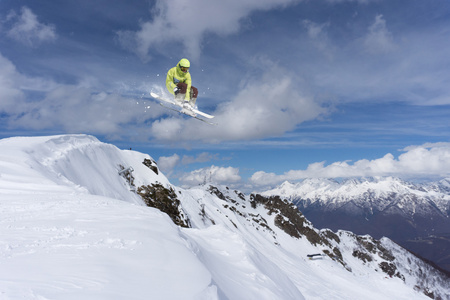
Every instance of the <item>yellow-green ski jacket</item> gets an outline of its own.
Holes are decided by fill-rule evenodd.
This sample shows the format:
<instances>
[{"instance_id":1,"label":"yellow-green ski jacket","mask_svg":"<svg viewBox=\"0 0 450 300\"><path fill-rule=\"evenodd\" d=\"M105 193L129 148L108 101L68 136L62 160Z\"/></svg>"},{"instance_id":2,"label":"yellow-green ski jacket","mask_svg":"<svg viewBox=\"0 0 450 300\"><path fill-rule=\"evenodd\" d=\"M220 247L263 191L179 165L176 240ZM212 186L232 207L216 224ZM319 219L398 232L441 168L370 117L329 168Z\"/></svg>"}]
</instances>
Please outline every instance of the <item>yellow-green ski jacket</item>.
<instances>
[{"instance_id":1,"label":"yellow-green ski jacket","mask_svg":"<svg viewBox=\"0 0 450 300\"><path fill-rule=\"evenodd\" d=\"M189 71L185 73L181 71L180 67L179 66L180 63L178 63L177 66L170 69L167 74L166 81L166 86L168 90L171 94L174 94L174 89L180 81L187 84L185 100L190 100L190 93L192 81L191 78Z\"/></svg>"}]
</instances>

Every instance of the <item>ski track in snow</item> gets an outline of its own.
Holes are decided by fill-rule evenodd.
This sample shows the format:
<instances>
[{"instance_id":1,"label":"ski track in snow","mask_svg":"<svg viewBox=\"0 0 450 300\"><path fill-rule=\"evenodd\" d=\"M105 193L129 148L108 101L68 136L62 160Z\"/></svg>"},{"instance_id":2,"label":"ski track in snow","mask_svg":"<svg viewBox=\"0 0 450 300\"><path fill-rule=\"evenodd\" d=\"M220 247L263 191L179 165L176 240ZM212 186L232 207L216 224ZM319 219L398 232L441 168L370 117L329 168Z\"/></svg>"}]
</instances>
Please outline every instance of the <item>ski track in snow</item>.
<instances>
[{"instance_id":1,"label":"ski track in snow","mask_svg":"<svg viewBox=\"0 0 450 300\"><path fill-rule=\"evenodd\" d=\"M0 139L0 300L29 299L43 300L160 299L238 300L265 299L359 299L430 299L408 287L399 279L386 279L384 275L355 264L351 273L329 258L308 261L305 254L321 252L304 239L293 239L274 226L271 233L244 221L224 206L226 202L201 189L184 190L176 189L185 210L195 228L180 228L174 225L167 215L155 209L146 207L122 177L118 175L119 165L133 167L136 186L158 182L168 186L170 182L161 174L157 175L141 163L148 156L137 152L120 150L113 146L101 143L93 137L82 135ZM259 206L256 211L267 220L268 224L273 224L273 217ZM203 205L207 218L198 213ZM243 209L248 203L242 202L239 207Z\"/></svg>"}]
</instances>

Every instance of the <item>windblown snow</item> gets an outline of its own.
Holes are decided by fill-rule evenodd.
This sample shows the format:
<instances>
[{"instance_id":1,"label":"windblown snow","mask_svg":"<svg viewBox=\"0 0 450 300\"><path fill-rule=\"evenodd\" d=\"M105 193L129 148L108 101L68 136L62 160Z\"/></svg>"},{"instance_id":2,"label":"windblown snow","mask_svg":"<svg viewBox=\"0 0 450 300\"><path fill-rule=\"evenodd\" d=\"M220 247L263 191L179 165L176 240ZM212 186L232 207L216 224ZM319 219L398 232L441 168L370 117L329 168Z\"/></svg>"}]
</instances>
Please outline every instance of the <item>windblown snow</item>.
<instances>
[{"instance_id":1,"label":"windblown snow","mask_svg":"<svg viewBox=\"0 0 450 300\"><path fill-rule=\"evenodd\" d=\"M293 238L274 225L274 216L261 206L251 208L247 197L236 197L236 191L227 191L233 195L240 213L231 210L226 201L207 191L206 186L186 190L172 186L166 177L145 165L143 161L153 161L149 155L127 150L122 150L86 135L65 135L44 137L19 137L0 140L0 299L76 300L101 299L246 299L378 299L431 299L422 292L414 290L414 274L407 275L405 279L388 276L377 268L376 260L366 264L351 255L343 253L347 268L328 257L310 261L306 255L321 252L321 245L315 246L304 238ZM191 228L177 227L168 215L154 208L147 207L136 191L136 187L157 183L175 190L184 212L190 221ZM340 236L350 250L354 246L347 232L341 232ZM268 222L270 230L249 221L250 217ZM118 173L131 167L132 182ZM401 253L398 246L386 239L383 245ZM405 264L409 257L404 256Z\"/></svg>"}]
</instances>

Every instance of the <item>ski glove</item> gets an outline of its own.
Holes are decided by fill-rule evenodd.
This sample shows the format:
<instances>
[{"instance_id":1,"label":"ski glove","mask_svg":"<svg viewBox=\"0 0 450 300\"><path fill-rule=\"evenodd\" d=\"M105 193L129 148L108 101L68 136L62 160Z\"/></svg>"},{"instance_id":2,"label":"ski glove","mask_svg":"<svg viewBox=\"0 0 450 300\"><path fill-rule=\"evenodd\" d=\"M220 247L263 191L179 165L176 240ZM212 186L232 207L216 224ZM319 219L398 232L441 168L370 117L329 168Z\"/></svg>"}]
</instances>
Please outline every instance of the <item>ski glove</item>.
<instances>
[{"instance_id":1,"label":"ski glove","mask_svg":"<svg viewBox=\"0 0 450 300\"><path fill-rule=\"evenodd\" d=\"M180 88L176 87L175 87L173 91L174 91L174 95L176 95L180 92Z\"/></svg>"}]
</instances>

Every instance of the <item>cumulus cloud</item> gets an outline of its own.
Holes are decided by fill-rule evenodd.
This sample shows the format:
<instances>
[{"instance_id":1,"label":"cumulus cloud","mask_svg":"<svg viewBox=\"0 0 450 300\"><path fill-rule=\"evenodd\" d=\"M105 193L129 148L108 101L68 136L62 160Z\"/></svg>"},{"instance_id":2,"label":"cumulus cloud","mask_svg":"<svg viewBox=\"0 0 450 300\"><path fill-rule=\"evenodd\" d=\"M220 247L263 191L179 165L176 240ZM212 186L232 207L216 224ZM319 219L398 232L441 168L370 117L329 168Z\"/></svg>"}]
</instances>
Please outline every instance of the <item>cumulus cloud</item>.
<instances>
[{"instance_id":1,"label":"cumulus cloud","mask_svg":"<svg viewBox=\"0 0 450 300\"><path fill-rule=\"evenodd\" d=\"M20 114L29 109L26 92L43 92L51 90L57 86L53 81L35 77L26 76L19 72L13 63L0 53L0 113L11 115Z\"/></svg>"},{"instance_id":2,"label":"cumulus cloud","mask_svg":"<svg viewBox=\"0 0 450 300\"><path fill-rule=\"evenodd\" d=\"M200 56L202 38L205 34L210 33L221 35L227 35L239 32L241 20L254 11L261 10L269 10L277 7L281 7L300 1L298 0L230 0L226 1L214 0L158 0L153 11L152 21L140 23L140 30L136 32L130 31L118 31L118 37L123 46L132 50L143 59L148 59L148 55L149 49L158 47L164 44L175 42L181 42L185 49L186 54L195 59Z\"/></svg>"},{"instance_id":3,"label":"cumulus cloud","mask_svg":"<svg viewBox=\"0 0 450 300\"><path fill-rule=\"evenodd\" d=\"M231 139L248 139L261 138L281 135L287 131L294 129L296 125L308 120L313 119L326 111L310 98L301 94L300 87L289 74L277 74L276 70L272 74L268 74L260 81L256 82L252 82L245 86L232 101L222 106L219 110L218 121L227 125L222 128L222 134L224 138Z\"/></svg>"},{"instance_id":4,"label":"cumulus cloud","mask_svg":"<svg viewBox=\"0 0 450 300\"><path fill-rule=\"evenodd\" d=\"M10 12L7 17L7 21L12 23L11 27L7 33L8 37L29 46L35 46L42 42L52 41L56 39L57 35L56 36L55 26L51 24L45 24L40 22L35 14L27 7L23 7L18 15L14 10Z\"/></svg>"},{"instance_id":5,"label":"cumulus cloud","mask_svg":"<svg viewBox=\"0 0 450 300\"><path fill-rule=\"evenodd\" d=\"M16 128L34 130L58 129L69 133L78 132L83 132L95 134L118 135L127 130L120 125L125 124L144 124L147 119L154 118L158 114L153 110L147 110L147 103L104 92L97 92L83 85L62 85L37 77L29 77L22 74L17 70L13 63L0 54L0 112L4 123L10 128Z\"/></svg>"},{"instance_id":6,"label":"cumulus cloud","mask_svg":"<svg viewBox=\"0 0 450 300\"><path fill-rule=\"evenodd\" d=\"M239 168L227 167L220 167L212 165L211 167L204 168L193 171L180 177L179 180L183 185L192 186L204 183L211 182L222 184L227 183L232 183L237 182L241 180L241 176L239 174Z\"/></svg>"},{"instance_id":7,"label":"cumulus cloud","mask_svg":"<svg viewBox=\"0 0 450 300\"><path fill-rule=\"evenodd\" d=\"M170 174L174 168L178 165L180 161L180 156L177 154L173 154L175 155L165 157L163 156L158 159L158 167L168 176L170 176Z\"/></svg>"},{"instance_id":8,"label":"cumulus cloud","mask_svg":"<svg viewBox=\"0 0 450 300\"><path fill-rule=\"evenodd\" d=\"M83 132L108 135L121 134L125 129L120 125L132 123L144 123L145 119L151 116L145 113L145 104L140 104L134 99L128 99L115 94L99 93L95 92L90 89L77 86L68 85L69 86L62 85L47 93L43 99L26 103L28 104L19 115L10 117L9 125L16 128L24 128L38 130L58 128L70 133L75 132Z\"/></svg>"},{"instance_id":9,"label":"cumulus cloud","mask_svg":"<svg viewBox=\"0 0 450 300\"><path fill-rule=\"evenodd\" d=\"M280 183L284 181L295 181L307 178L338 178L372 176L391 176L420 178L435 177L443 177L450 176L450 143L430 143L418 146L411 146L404 149L405 153L401 154L397 159L390 153L386 154L384 157L372 160L363 159L355 162L353 164L349 161L335 162L329 165L325 165L325 162L318 162L309 165L306 170L291 170L281 175L259 171L253 174L250 180L253 184L261 186L272 186Z\"/></svg>"},{"instance_id":10,"label":"cumulus cloud","mask_svg":"<svg viewBox=\"0 0 450 300\"><path fill-rule=\"evenodd\" d=\"M174 168L180 165L188 165L198 163L202 163L207 162L218 159L218 154L214 154L207 152L202 152L195 156L185 155L181 158L177 153L171 156L165 157L163 156L158 159L158 165L163 172L167 175L170 176Z\"/></svg>"}]
</instances>

